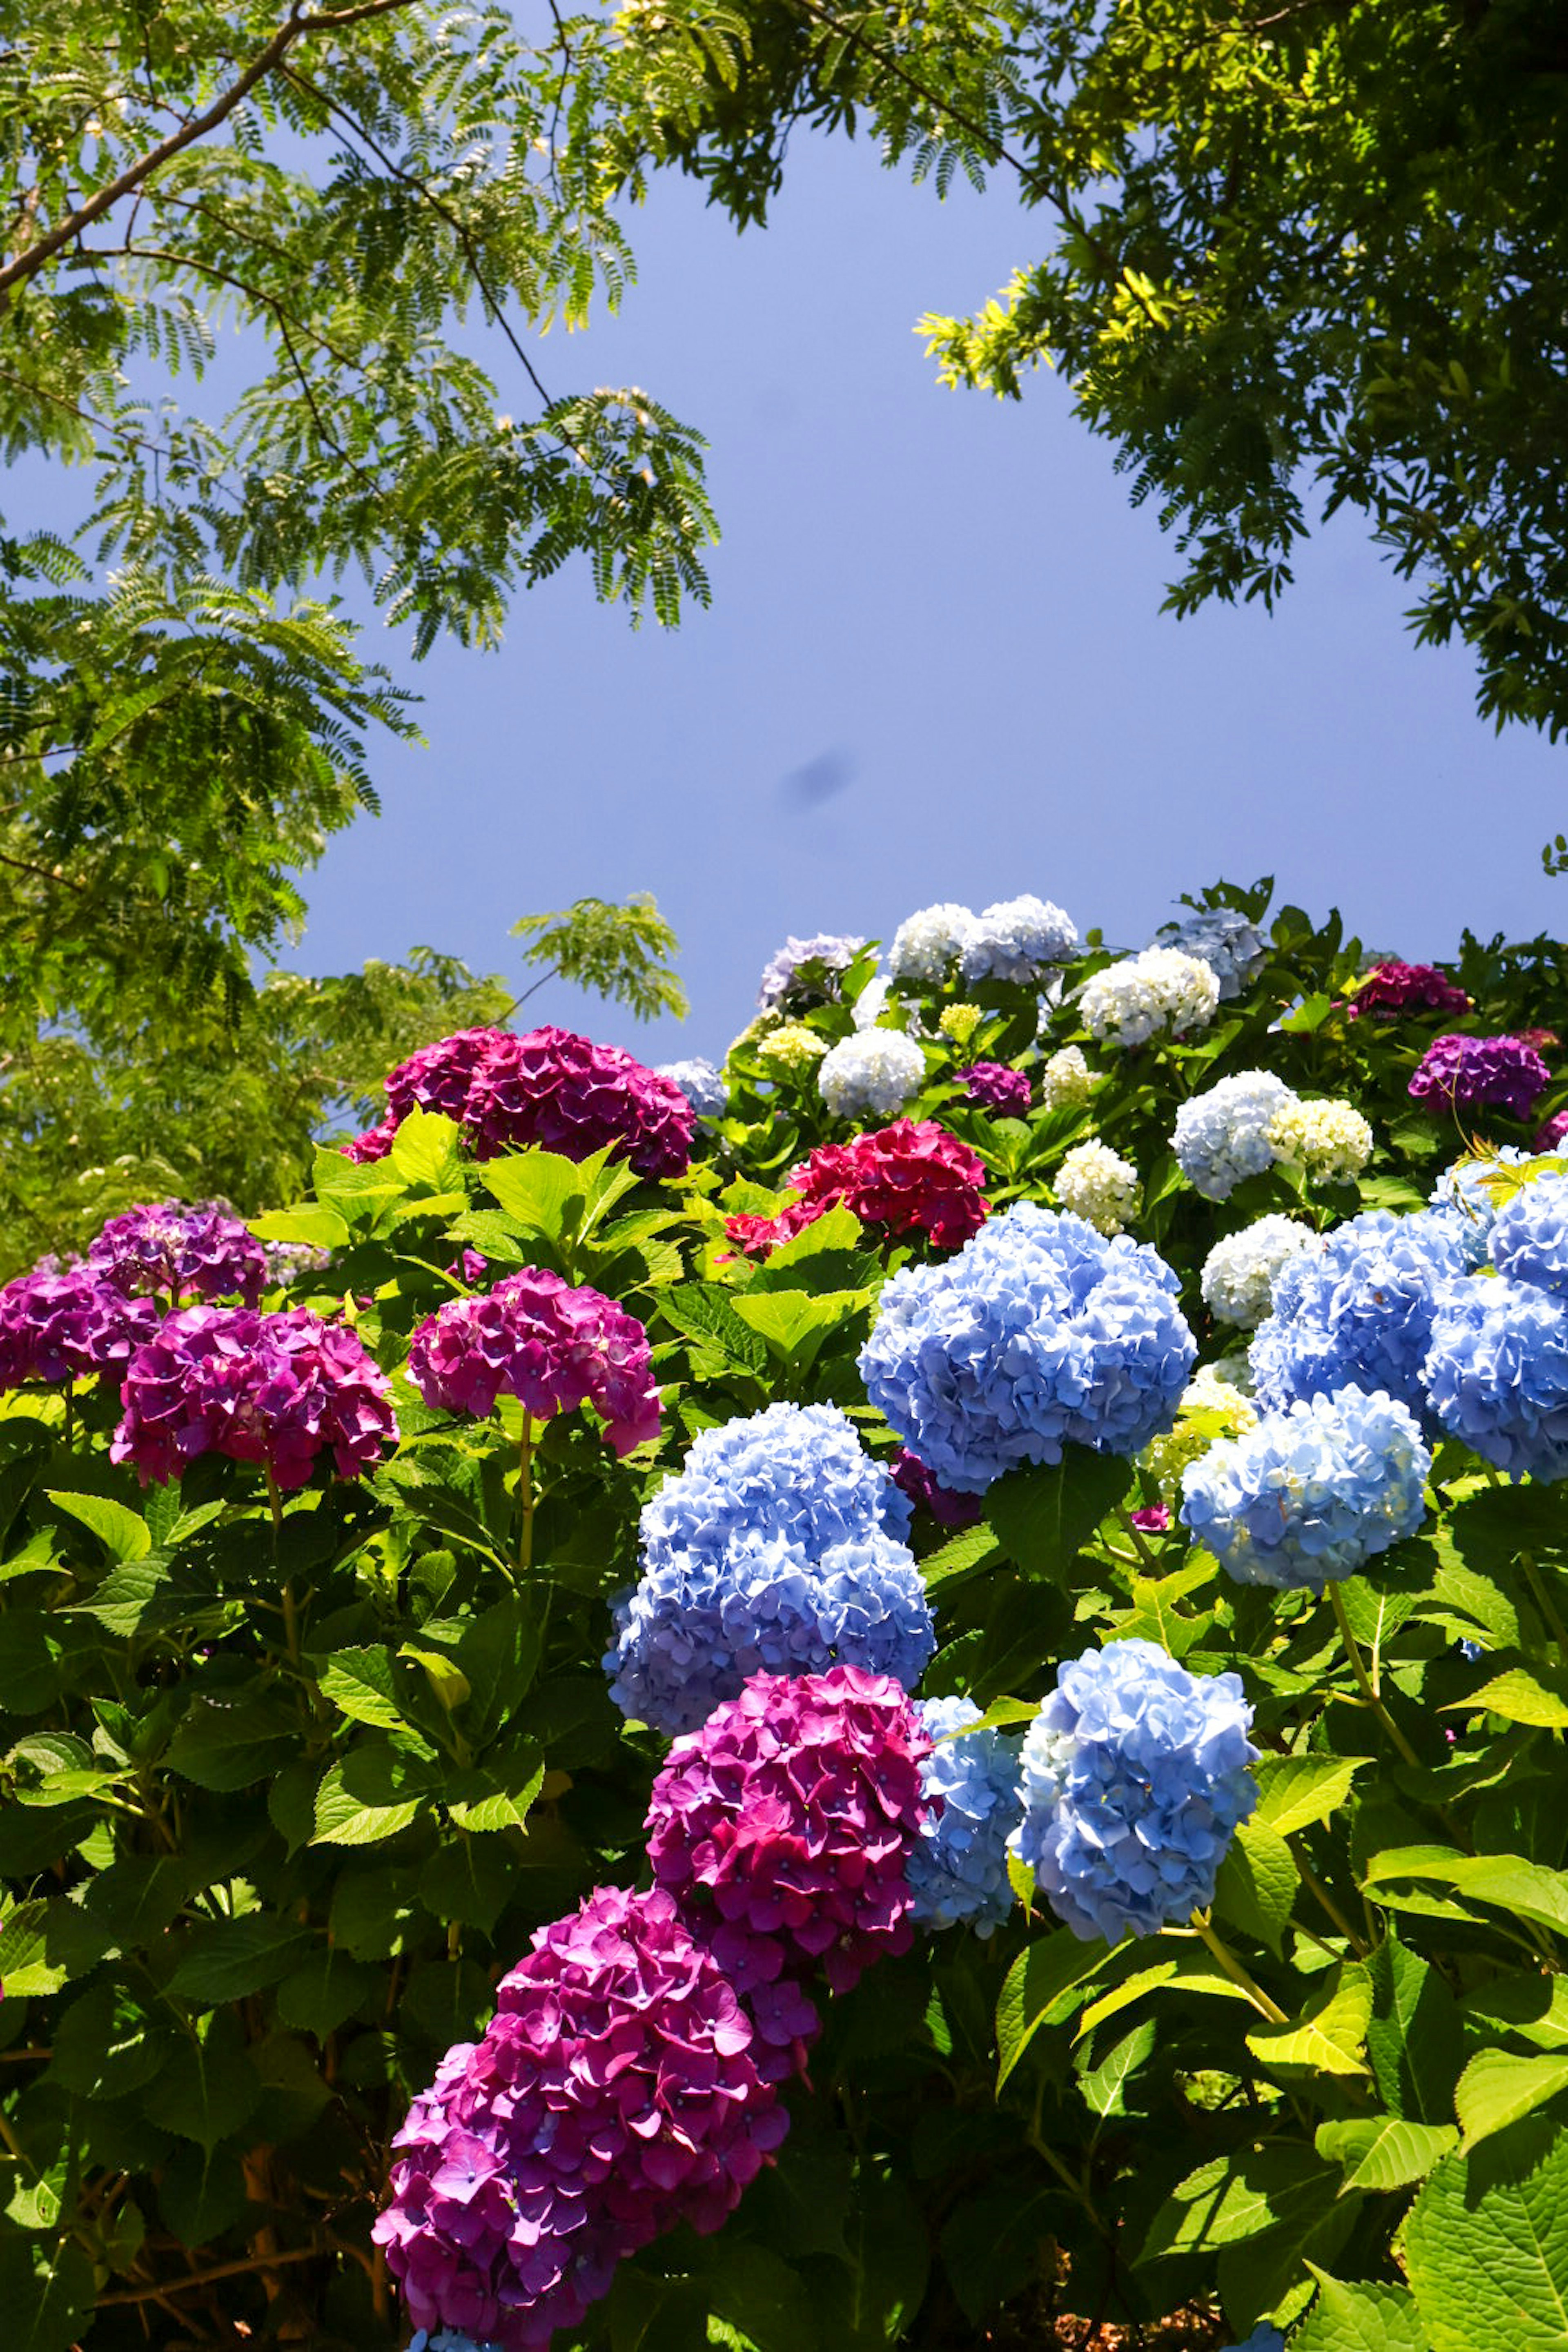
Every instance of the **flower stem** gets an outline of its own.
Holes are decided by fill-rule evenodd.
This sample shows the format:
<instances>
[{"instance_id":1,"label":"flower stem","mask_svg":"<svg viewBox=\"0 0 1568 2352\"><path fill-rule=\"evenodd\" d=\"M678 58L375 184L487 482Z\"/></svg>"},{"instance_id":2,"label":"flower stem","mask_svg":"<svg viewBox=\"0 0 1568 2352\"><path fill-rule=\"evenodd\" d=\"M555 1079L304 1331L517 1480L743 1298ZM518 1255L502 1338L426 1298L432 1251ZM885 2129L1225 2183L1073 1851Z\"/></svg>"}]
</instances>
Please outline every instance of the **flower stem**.
<instances>
[{"instance_id":1,"label":"flower stem","mask_svg":"<svg viewBox=\"0 0 1568 2352\"><path fill-rule=\"evenodd\" d=\"M1124 1506L1117 1505L1116 1516L1130 1537L1139 1556L1145 1566L1152 1570L1158 1567L1155 1555L1145 1540L1142 1532L1135 1525Z\"/></svg>"},{"instance_id":2,"label":"flower stem","mask_svg":"<svg viewBox=\"0 0 1568 2352\"><path fill-rule=\"evenodd\" d=\"M1568 1633L1553 1602L1544 1578L1531 1553L1521 1553L1520 1561L1533 1595L1564 1655L1568 1658Z\"/></svg>"},{"instance_id":3,"label":"flower stem","mask_svg":"<svg viewBox=\"0 0 1568 2352\"><path fill-rule=\"evenodd\" d=\"M534 1496L531 1470L532 1441L531 1416L525 1407L522 1417L519 1448L520 1475L519 1488L520 1524L518 1555L520 1568L525 1574L531 1568Z\"/></svg>"},{"instance_id":4,"label":"flower stem","mask_svg":"<svg viewBox=\"0 0 1568 2352\"><path fill-rule=\"evenodd\" d=\"M290 1580L285 1576L280 1581L280 1596L286 1643L289 1657L297 1669L301 1662L297 1608ZM272 1527L274 1562L279 1565L279 1549L283 1519L283 1504L272 1465L268 1461L263 1465Z\"/></svg>"},{"instance_id":5,"label":"flower stem","mask_svg":"<svg viewBox=\"0 0 1568 2352\"><path fill-rule=\"evenodd\" d=\"M1341 1591L1337 1581L1328 1585L1329 1597L1339 1628L1344 1651L1366 1701L1380 1720L1404 1760L1419 1769L1420 1759L1390 1715L1368 1673L1362 1653L1349 1624Z\"/></svg>"},{"instance_id":6,"label":"flower stem","mask_svg":"<svg viewBox=\"0 0 1568 2352\"><path fill-rule=\"evenodd\" d=\"M68 1379L61 1383L64 1412L63 1442L68 1450L73 1446L75 1430L73 1381Z\"/></svg>"},{"instance_id":7,"label":"flower stem","mask_svg":"<svg viewBox=\"0 0 1568 2352\"><path fill-rule=\"evenodd\" d=\"M1272 2023L1284 2025L1289 2021L1287 2014L1257 1983L1219 1937L1206 1915L1194 1911L1191 1922L1192 1927L1216 1960L1224 1972L1247 1997L1258 2012Z\"/></svg>"}]
</instances>

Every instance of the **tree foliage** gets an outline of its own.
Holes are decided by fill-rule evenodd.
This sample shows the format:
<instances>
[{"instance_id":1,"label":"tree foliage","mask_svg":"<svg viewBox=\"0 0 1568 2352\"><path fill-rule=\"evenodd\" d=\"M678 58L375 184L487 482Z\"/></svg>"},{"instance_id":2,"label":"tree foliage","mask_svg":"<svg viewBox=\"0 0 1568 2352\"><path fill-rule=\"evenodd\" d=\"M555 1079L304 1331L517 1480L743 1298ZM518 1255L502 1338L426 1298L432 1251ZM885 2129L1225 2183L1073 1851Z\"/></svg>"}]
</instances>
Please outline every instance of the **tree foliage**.
<instances>
[{"instance_id":1,"label":"tree foliage","mask_svg":"<svg viewBox=\"0 0 1568 2352\"><path fill-rule=\"evenodd\" d=\"M591 898L576 901L569 909L521 918L511 930L531 942L522 951L525 963L545 965L544 976L524 993L529 996L549 978L556 976L629 1007L636 1018L647 1022L668 1013L683 1019L689 1008L685 992L668 963L679 942L649 893L634 893L623 906Z\"/></svg>"}]
</instances>

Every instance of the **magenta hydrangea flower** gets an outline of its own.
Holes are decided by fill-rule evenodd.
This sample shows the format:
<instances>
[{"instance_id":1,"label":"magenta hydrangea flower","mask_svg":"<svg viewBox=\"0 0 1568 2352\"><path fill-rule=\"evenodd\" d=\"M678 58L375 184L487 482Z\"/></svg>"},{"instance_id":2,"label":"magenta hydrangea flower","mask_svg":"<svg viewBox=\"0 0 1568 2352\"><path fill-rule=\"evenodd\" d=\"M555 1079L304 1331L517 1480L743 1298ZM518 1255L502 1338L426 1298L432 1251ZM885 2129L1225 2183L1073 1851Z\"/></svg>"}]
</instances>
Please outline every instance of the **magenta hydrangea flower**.
<instances>
[{"instance_id":1,"label":"magenta hydrangea flower","mask_svg":"<svg viewBox=\"0 0 1568 2352\"><path fill-rule=\"evenodd\" d=\"M1498 1107L1521 1121L1528 1118L1537 1099L1550 1083L1550 1070L1534 1045L1523 1038L1506 1034L1484 1038L1455 1034L1440 1036L1428 1047L1409 1083L1409 1096L1437 1112L1487 1106Z\"/></svg>"},{"instance_id":2,"label":"magenta hydrangea flower","mask_svg":"<svg viewBox=\"0 0 1568 2352\"><path fill-rule=\"evenodd\" d=\"M126 1295L155 1294L176 1305L237 1296L253 1307L269 1280L268 1256L260 1241L220 1203L209 1202L190 1206L175 1202L137 1205L108 1222L89 1247L86 1263Z\"/></svg>"},{"instance_id":3,"label":"magenta hydrangea flower","mask_svg":"<svg viewBox=\"0 0 1568 2352\"><path fill-rule=\"evenodd\" d=\"M715 1955L743 1990L773 1982L788 1971L820 1967L832 1991L847 1990L872 1960L907 1949L911 1938L906 1866L921 1838L922 1813L920 1766L931 1748L912 1703L895 1680L837 1665L824 1675L750 1676L738 1697L717 1707L700 1729L676 1740L654 1787L647 1821L648 1852L656 1878L699 1917L706 1899L719 1917L708 1937Z\"/></svg>"},{"instance_id":4,"label":"magenta hydrangea flower","mask_svg":"<svg viewBox=\"0 0 1568 2352\"><path fill-rule=\"evenodd\" d=\"M119 1376L140 1342L157 1328L160 1311L151 1299L128 1297L85 1265L60 1269L52 1258L0 1288L0 1391L34 1383L62 1384L88 1376Z\"/></svg>"},{"instance_id":5,"label":"magenta hydrangea flower","mask_svg":"<svg viewBox=\"0 0 1568 2352\"><path fill-rule=\"evenodd\" d=\"M918 1507L924 1507L942 1526L959 1530L977 1524L983 1515L983 1504L978 1496L956 1492L941 1485L926 1464L906 1447L899 1447L889 1460L889 1471L894 1484Z\"/></svg>"},{"instance_id":6,"label":"magenta hydrangea flower","mask_svg":"<svg viewBox=\"0 0 1568 2352\"><path fill-rule=\"evenodd\" d=\"M1568 1141L1568 1108L1564 1108L1547 1119L1542 1126L1533 1140L1532 1150L1537 1154L1554 1153Z\"/></svg>"},{"instance_id":7,"label":"magenta hydrangea flower","mask_svg":"<svg viewBox=\"0 0 1568 2352\"><path fill-rule=\"evenodd\" d=\"M318 1454L330 1449L340 1475L357 1476L374 1465L399 1436L388 1382L355 1332L301 1307L268 1314L244 1307L195 1307L169 1315L130 1359L121 1393L125 1411L110 1448L111 1460L133 1463L142 1482L167 1483L207 1451L267 1465L280 1490L297 1489L310 1476Z\"/></svg>"},{"instance_id":8,"label":"magenta hydrangea flower","mask_svg":"<svg viewBox=\"0 0 1568 2352\"><path fill-rule=\"evenodd\" d=\"M497 2012L479 2043L454 2048L395 2137L389 2206L373 2228L416 2328L454 2327L509 2352L536 2352L606 2294L618 2261L684 2221L704 2234L718 2229L786 2134L789 2117L753 2058L756 2031L715 1958L694 1938L668 1893L600 1889L570 1917L536 1932L531 1951L500 1984Z\"/></svg>"},{"instance_id":9,"label":"magenta hydrangea flower","mask_svg":"<svg viewBox=\"0 0 1568 2352\"><path fill-rule=\"evenodd\" d=\"M1030 1106L1031 1086L1027 1074L1006 1066L989 1062L981 1062L958 1069L955 1076L963 1083L967 1095L983 1108L1004 1115L1023 1117Z\"/></svg>"},{"instance_id":10,"label":"magenta hydrangea flower","mask_svg":"<svg viewBox=\"0 0 1568 2352\"><path fill-rule=\"evenodd\" d=\"M1351 997L1347 1010L1352 1020L1369 1013L1380 1018L1394 1018L1408 1013L1464 1012L1469 1008L1469 996L1436 967L1391 960L1373 966Z\"/></svg>"},{"instance_id":11,"label":"magenta hydrangea flower","mask_svg":"<svg viewBox=\"0 0 1568 2352\"><path fill-rule=\"evenodd\" d=\"M693 1111L678 1085L619 1050L558 1028L545 1027L522 1034L497 1029L468 1030L420 1051L390 1072L385 1082L389 1110L380 1124L346 1146L348 1157L362 1161L384 1158L402 1120L416 1107L442 1113L463 1126L479 1160L536 1145L579 1161L609 1145L642 1176L656 1178L683 1173L690 1160L695 1122Z\"/></svg>"},{"instance_id":12,"label":"magenta hydrangea flower","mask_svg":"<svg viewBox=\"0 0 1568 2352\"><path fill-rule=\"evenodd\" d=\"M416 1328L410 1346L409 1374L426 1403L447 1411L486 1416L502 1391L517 1398L528 1412L542 1419L591 1402L604 1418L610 1444L621 1455L660 1433L660 1400L651 1374L647 1337L642 1323L591 1286L574 1287L552 1272L526 1267L499 1282L488 1295L449 1299Z\"/></svg>"}]
</instances>

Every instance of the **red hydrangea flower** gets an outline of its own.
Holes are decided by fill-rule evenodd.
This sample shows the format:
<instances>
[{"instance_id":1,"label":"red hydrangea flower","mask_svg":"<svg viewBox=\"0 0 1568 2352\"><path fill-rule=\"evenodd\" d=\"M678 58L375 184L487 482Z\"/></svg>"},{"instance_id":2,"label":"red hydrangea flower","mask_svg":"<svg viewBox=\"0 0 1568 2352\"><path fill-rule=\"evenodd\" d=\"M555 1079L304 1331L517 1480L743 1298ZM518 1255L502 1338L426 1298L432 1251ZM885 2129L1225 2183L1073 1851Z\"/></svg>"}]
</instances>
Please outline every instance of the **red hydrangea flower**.
<instances>
[{"instance_id":1,"label":"red hydrangea flower","mask_svg":"<svg viewBox=\"0 0 1568 2352\"><path fill-rule=\"evenodd\" d=\"M0 1289L0 1391L35 1382L59 1385L87 1376L108 1377L121 1373L139 1343L157 1328L160 1312L152 1299L130 1298L86 1265L58 1270L57 1261L49 1260Z\"/></svg>"},{"instance_id":2,"label":"red hydrangea flower","mask_svg":"<svg viewBox=\"0 0 1568 2352\"><path fill-rule=\"evenodd\" d=\"M465 1129L480 1160L511 1150L538 1145L579 1161L609 1145L641 1175L654 1178L683 1173L690 1160L695 1116L679 1087L618 1048L600 1045L557 1027L545 1027L522 1034L497 1029L468 1030L420 1051L390 1072L385 1082L389 1110L380 1124L346 1146L347 1156L362 1162L384 1157L400 1123L416 1106L445 1114Z\"/></svg>"},{"instance_id":3,"label":"red hydrangea flower","mask_svg":"<svg viewBox=\"0 0 1568 2352\"><path fill-rule=\"evenodd\" d=\"M1027 1074L1005 1065L980 1062L957 1070L956 1076L963 1082L968 1096L984 1109L1010 1116L1024 1116L1029 1108L1032 1087Z\"/></svg>"},{"instance_id":4,"label":"red hydrangea flower","mask_svg":"<svg viewBox=\"0 0 1568 2352\"><path fill-rule=\"evenodd\" d=\"M398 1434L387 1381L354 1331L302 1307L266 1315L250 1308L196 1307L170 1315L132 1356L121 1391L125 1411L110 1448L112 1460L133 1462L142 1483L177 1478L195 1457L210 1451L268 1466L279 1489L291 1490L308 1481L319 1453L331 1449L339 1475L354 1477L374 1465Z\"/></svg>"},{"instance_id":5,"label":"red hydrangea flower","mask_svg":"<svg viewBox=\"0 0 1568 2352\"><path fill-rule=\"evenodd\" d=\"M639 1321L590 1286L574 1287L552 1272L526 1267L499 1282L488 1295L450 1299L416 1329L411 1345L408 1373L427 1403L447 1411L487 1415L502 1391L516 1397L530 1413L542 1419L591 1402L604 1417L610 1444L620 1455L660 1433L660 1401L652 1379L647 1334Z\"/></svg>"},{"instance_id":6,"label":"red hydrangea flower","mask_svg":"<svg viewBox=\"0 0 1568 2352\"><path fill-rule=\"evenodd\" d=\"M1521 1037L1506 1034L1483 1038L1462 1034L1438 1036L1426 1052L1408 1085L1410 1097L1442 1112L1483 1106L1500 1107L1520 1120L1528 1118L1537 1099L1550 1083L1550 1071L1535 1047Z\"/></svg>"},{"instance_id":7,"label":"red hydrangea flower","mask_svg":"<svg viewBox=\"0 0 1568 2352\"><path fill-rule=\"evenodd\" d=\"M1354 1019L1367 1013L1384 1019L1410 1013L1467 1011L1470 1002L1466 992L1434 966L1392 961L1374 966L1352 994L1348 1004L1348 1017Z\"/></svg>"},{"instance_id":8,"label":"red hydrangea flower","mask_svg":"<svg viewBox=\"0 0 1568 2352\"><path fill-rule=\"evenodd\" d=\"M1555 1153L1560 1147L1568 1142L1568 1108L1564 1108L1546 1120L1535 1137L1532 1148L1536 1154Z\"/></svg>"},{"instance_id":9,"label":"red hydrangea flower","mask_svg":"<svg viewBox=\"0 0 1568 2352\"><path fill-rule=\"evenodd\" d=\"M822 1144L792 1174L790 1181L800 1196L772 1219L739 1215L726 1220L726 1234L752 1255L763 1255L843 1202L862 1223L885 1226L894 1234L921 1233L941 1246L956 1248L978 1231L988 1212L983 1187L986 1171L981 1158L935 1122L901 1119L884 1129L858 1135L847 1144Z\"/></svg>"},{"instance_id":10,"label":"red hydrangea flower","mask_svg":"<svg viewBox=\"0 0 1568 2352\"><path fill-rule=\"evenodd\" d=\"M508 2352L536 2352L606 2293L619 2260L684 2221L704 2234L719 2228L788 2131L788 2116L754 2061L756 2032L714 1957L693 1938L668 1894L598 1890L569 1918L536 1932L531 1954L500 1982L498 2011L479 2044L455 2048L395 2139L390 2205L373 2229L416 2328L453 2327Z\"/></svg>"},{"instance_id":11,"label":"red hydrangea flower","mask_svg":"<svg viewBox=\"0 0 1568 2352\"><path fill-rule=\"evenodd\" d=\"M253 1306L268 1285L270 1271L263 1245L240 1221L216 1202L192 1207L176 1202L135 1206L108 1222L88 1250L87 1264L125 1294L157 1293L177 1303L237 1296Z\"/></svg>"},{"instance_id":12,"label":"red hydrangea flower","mask_svg":"<svg viewBox=\"0 0 1568 2352\"><path fill-rule=\"evenodd\" d=\"M907 1949L911 1938L906 1866L920 1840L922 1817L920 1764L931 1749L912 1703L895 1680L837 1665L823 1675L749 1677L739 1697L717 1707L700 1729L675 1741L654 1787L648 1817L648 1851L656 1878L696 1915L705 1894L721 1923L708 1937L717 1958L745 1990L818 1965L836 1993L850 1988L871 1960Z\"/></svg>"},{"instance_id":13,"label":"red hydrangea flower","mask_svg":"<svg viewBox=\"0 0 1568 2352\"><path fill-rule=\"evenodd\" d=\"M977 1496L957 1493L941 1485L925 1463L905 1447L898 1448L889 1465L892 1480L913 1503L927 1509L939 1524L954 1529L977 1525L983 1515L983 1504Z\"/></svg>"}]
</instances>

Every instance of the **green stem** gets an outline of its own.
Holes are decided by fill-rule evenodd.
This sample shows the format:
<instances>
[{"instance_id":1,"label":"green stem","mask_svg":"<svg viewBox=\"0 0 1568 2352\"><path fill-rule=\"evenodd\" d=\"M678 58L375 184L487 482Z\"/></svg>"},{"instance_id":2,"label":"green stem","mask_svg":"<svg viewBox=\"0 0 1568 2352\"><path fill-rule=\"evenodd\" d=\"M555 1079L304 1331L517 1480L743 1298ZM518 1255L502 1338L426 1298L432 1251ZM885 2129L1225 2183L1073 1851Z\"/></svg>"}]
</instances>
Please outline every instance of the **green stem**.
<instances>
[{"instance_id":1,"label":"green stem","mask_svg":"<svg viewBox=\"0 0 1568 2352\"><path fill-rule=\"evenodd\" d=\"M1321 1908L1360 1957L1364 1957L1368 1948L1355 1931L1324 1884L1312 1868L1301 1850L1300 1838L1287 1836L1286 1843L1296 1863L1303 1882Z\"/></svg>"},{"instance_id":2,"label":"green stem","mask_svg":"<svg viewBox=\"0 0 1568 2352\"><path fill-rule=\"evenodd\" d=\"M297 1607L290 1580L285 1577L280 1580L280 1596L286 1643L290 1660L298 1670L301 1662ZM267 1462L264 1471L271 1519L275 1567L279 1564L279 1542L283 1519L283 1503L271 1465Z\"/></svg>"},{"instance_id":3,"label":"green stem","mask_svg":"<svg viewBox=\"0 0 1568 2352\"><path fill-rule=\"evenodd\" d=\"M1116 1507L1116 1516L1130 1537L1140 1557L1146 1567L1152 1571L1158 1565L1154 1553L1145 1541L1142 1531L1134 1524L1130 1514L1122 1504Z\"/></svg>"},{"instance_id":4,"label":"green stem","mask_svg":"<svg viewBox=\"0 0 1568 2352\"><path fill-rule=\"evenodd\" d=\"M1225 1944L1205 1914L1194 1911L1190 1925L1218 1963L1225 1974L1233 1981L1262 2016L1274 2024L1285 2024L1289 2021L1287 2014L1258 1984Z\"/></svg>"},{"instance_id":5,"label":"green stem","mask_svg":"<svg viewBox=\"0 0 1568 2352\"><path fill-rule=\"evenodd\" d=\"M1328 1587L1329 1597L1339 1628L1345 1653L1366 1702L1377 1716L1404 1760L1415 1769L1420 1769L1420 1759L1390 1715L1368 1673L1362 1653L1350 1626L1339 1584L1331 1581Z\"/></svg>"},{"instance_id":6,"label":"green stem","mask_svg":"<svg viewBox=\"0 0 1568 2352\"><path fill-rule=\"evenodd\" d=\"M1568 1633L1552 1599L1544 1579L1531 1554L1522 1553L1520 1559L1532 1593L1553 1635L1564 1653L1568 1654Z\"/></svg>"},{"instance_id":7,"label":"green stem","mask_svg":"<svg viewBox=\"0 0 1568 2352\"><path fill-rule=\"evenodd\" d=\"M532 1441L531 1417L526 1408L523 1412L519 1447L520 1474L519 1487L520 1524L518 1555L520 1570L526 1574L531 1568L534 1495L531 1473Z\"/></svg>"},{"instance_id":8,"label":"green stem","mask_svg":"<svg viewBox=\"0 0 1568 2352\"><path fill-rule=\"evenodd\" d=\"M68 1450L73 1446L75 1427L73 1382L68 1379L61 1383L64 1412L63 1442Z\"/></svg>"}]
</instances>

